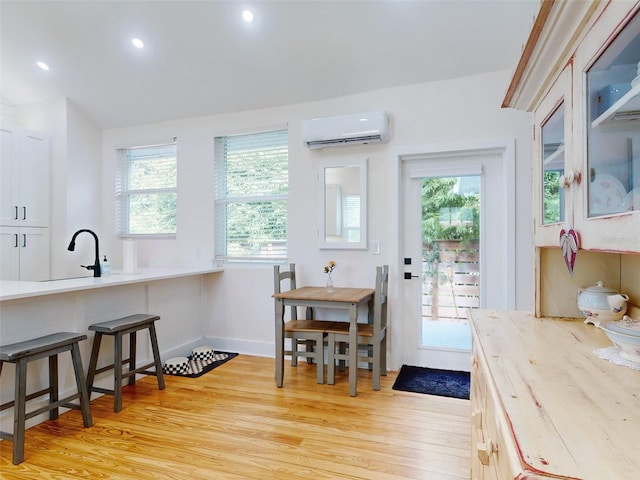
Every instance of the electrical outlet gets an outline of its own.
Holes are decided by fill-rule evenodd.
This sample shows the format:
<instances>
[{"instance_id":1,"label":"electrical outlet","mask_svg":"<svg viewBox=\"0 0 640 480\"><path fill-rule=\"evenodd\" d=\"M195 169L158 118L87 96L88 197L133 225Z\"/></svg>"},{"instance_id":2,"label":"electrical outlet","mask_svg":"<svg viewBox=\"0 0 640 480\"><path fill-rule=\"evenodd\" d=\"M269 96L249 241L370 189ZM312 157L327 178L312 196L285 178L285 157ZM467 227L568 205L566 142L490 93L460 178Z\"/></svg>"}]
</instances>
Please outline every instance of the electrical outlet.
<instances>
[{"instance_id":1,"label":"electrical outlet","mask_svg":"<svg viewBox=\"0 0 640 480\"><path fill-rule=\"evenodd\" d=\"M380 242L378 241L373 241L372 240L371 245L372 254L376 255L380 255L381 247Z\"/></svg>"}]
</instances>

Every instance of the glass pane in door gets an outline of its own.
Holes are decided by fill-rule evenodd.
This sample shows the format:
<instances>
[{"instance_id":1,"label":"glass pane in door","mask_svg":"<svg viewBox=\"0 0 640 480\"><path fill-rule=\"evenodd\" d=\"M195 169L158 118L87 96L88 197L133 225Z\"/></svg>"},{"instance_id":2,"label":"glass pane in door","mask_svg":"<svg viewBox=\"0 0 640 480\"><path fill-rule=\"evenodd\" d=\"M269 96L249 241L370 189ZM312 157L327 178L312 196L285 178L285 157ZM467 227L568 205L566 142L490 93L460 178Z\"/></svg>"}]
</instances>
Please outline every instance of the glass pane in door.
<instances>
[{"instance_id":1,"label":"glass pane in door","mask_svg":"<svg viewBox=\"0 0 640 480\"><path fill-rule=\"evenodd\" d=\"M588 175L588 216L595 217L640 209L640 13L634 17L586 72L587 89Z\"/></svg>"},{"instance_id":2,"label":"glass pane in door","mask_svg":"<svg viewBox=\"0 0 640 480\"><path fill-rule=\"evenodd\" d=\"M422 179L422 345L454 349L470 349L470 329L467 314L467 308L478 308L480 291L479 274L480 176L463 176L459 177L435 177Z\"/></svg>"},{"instance_id":3,"label":"glass pane in door","mask_svg":"<svg viewBox=\"0 0 640 480\"><path fill-rule=\"evenodd\" d=\"M552 224L564 221L564 211L563 190L560 186L560 176L564 174L564 165L565 161L564 128L565 119L564 108L564 102L562 102L542 126L541 133L543 164L542 194L543 224Z\"/></svg>"}]
</instances>

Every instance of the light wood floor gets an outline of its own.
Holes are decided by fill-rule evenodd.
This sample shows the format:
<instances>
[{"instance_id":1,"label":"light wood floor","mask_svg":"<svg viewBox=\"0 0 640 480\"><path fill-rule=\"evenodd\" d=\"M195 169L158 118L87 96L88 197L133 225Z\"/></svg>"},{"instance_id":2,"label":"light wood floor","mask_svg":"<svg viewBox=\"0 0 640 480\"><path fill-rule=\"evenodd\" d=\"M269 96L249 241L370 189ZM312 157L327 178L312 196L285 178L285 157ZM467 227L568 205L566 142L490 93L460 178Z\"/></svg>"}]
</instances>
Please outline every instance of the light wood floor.
<instances>
[{"instance_id":1,"label":"light wood floor","mask_svg":"<svg viewBox=\"0 0 640 480\"><path fill-rule=\"evenodd\" d=\"M17 466L11 464L11 442L0 441L0 479L15 479L219 479L385 479L457 480L469 478L470 432L470 401L395 391L391 388L396 376L394 371L383 379L381 392L372 391L370 372L359 370L357 397L349 397L347 374L336 372L336 386L315 384L315 367L302 363L295 369L286 364L284 388L275 387L273 359L241 355L196 379L166 376L166 390L159 391L154 377L146 377L125 389L124 408L119 414L112 413L112 396L103 396L91 402L94 426L84 430L79 410L67 411L56 421L44 422L26 431L25 462Z\"/></svg>"}]
</instances>

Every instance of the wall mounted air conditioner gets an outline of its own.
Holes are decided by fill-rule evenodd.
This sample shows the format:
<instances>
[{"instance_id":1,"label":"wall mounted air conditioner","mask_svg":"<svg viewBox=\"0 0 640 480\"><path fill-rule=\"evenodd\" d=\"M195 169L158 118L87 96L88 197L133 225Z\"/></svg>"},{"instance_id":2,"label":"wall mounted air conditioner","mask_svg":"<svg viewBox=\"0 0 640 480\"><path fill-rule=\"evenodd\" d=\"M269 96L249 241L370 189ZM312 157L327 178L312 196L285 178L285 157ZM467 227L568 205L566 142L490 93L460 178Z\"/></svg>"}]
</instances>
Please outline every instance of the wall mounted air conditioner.
<instances>
[{"instance_id":1,"label":"wall mounted air conditioner","mask_svg":"<svg viewBox=\"0 0 640 480\"><path fill-rule=\"evenodd\" d=\"M303 122L303 144L311 149L315 149L333 146L374 143L385 143L389 141L389 134L388 115L383 111L310 119Z\"/></svg>"}]
</instances>

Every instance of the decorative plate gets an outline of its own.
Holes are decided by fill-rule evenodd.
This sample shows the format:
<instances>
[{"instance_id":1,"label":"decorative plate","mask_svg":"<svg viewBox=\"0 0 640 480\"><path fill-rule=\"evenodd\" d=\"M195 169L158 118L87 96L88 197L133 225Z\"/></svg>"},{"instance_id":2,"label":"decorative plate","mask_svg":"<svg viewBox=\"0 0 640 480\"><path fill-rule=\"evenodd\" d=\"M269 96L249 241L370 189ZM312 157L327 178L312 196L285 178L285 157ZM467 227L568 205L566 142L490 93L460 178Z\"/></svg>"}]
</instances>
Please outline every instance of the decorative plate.
<instances>
[{"instance_id":1,"label":"decorative plate","mask_svg":"<svg viewBox=\"0 0 640 480\"><path fill-rule=\"evenodd\" d=\"M599 215L619 212L621 205L627 194L626 189L620 181L612 175L602 174L596 174L596 179L589 186L589 211L590 215Z\"/></svg>"},{"instance_id":2,"label":"decorative plate","mask_svg":"<svg viewBox=\"0 0 640 480\"><path fill-rule=\"evenodd\" d=\"M640 187L637 187L627 194L621 203L619 207L619 211L627 211L640 210Z\"/></svg>"}]
</instances>

